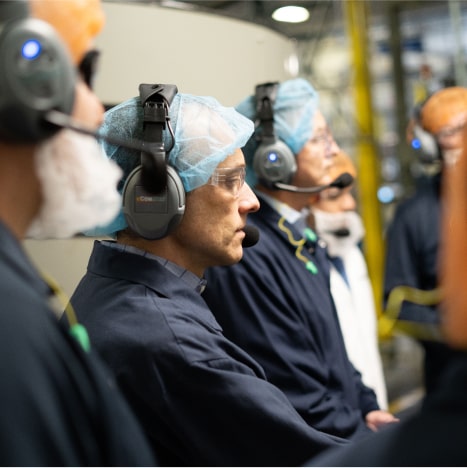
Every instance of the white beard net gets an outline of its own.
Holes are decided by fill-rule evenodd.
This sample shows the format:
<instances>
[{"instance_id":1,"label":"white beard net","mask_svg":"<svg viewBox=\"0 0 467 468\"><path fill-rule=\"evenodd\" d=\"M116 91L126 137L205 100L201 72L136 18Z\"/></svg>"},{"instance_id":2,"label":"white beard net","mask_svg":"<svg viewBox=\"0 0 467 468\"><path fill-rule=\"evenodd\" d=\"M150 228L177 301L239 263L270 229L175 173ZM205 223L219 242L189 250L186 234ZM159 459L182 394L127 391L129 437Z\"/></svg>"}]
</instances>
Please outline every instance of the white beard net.
<instances>
[{"instance_id":1,"label":"white beard net","mask_svg":"<svg viewBox=\"0 0 467 468\"><path fill-rule=\"evenodd\" d=\"M445 164L450 167L455 166L458 161L460 157L462 154L463 149L461 148L455 148L457 149L443 150L442 153L442 158Z\"/></svg>"},{"instance_id":2,"label":"white beard net","mask_svg":"<svg viewBox=\"0 0 467 468\"><path fill-rule=\"evenodd\" d=\"M353 211L348 211L336 213L331 213L313 209L313 213L315 225L315 229L317 233L327 244L327 248L328 252L331 257L343 257L351 246L356 246L362 239L364 235L364 228L361 218L357 212ZM348 235L340 237L335 234L340 230L348 230Z\"/></svg>"},{"instance_id":3,"label":"white beard net","mask_svg":"<svg viewBox=\"0 0 467 468\"><path fill-rule=\"evenodd\" d=\"M121 197L117 190L117 184L122 174L118 165L106 157L101 147L93 137L78 134L71 130L62 130L55 136L41 144L35 154L36 172L42 186L43 201L40 211L29 227L27 237L39 239L52 238L67 238L88 229L109 223L119 213L121 205Z\"/></svg>"}]
</instances>

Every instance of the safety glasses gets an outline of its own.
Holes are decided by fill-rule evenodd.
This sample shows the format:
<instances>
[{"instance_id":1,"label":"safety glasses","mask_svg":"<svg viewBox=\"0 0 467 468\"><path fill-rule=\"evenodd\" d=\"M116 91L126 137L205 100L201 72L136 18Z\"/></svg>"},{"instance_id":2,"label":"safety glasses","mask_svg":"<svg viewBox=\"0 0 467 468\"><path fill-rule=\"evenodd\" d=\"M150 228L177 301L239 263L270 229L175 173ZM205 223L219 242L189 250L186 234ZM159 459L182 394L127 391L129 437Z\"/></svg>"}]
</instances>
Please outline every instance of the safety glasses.
<instances>
[{"instance_id":1,"label":"safety glasses","mask_svg":"<svg viewBox=\"0 0 467 468\"><path fill-rule=\"evenodd\" d=\"M234 198L237 198L243 186L245 181L246 171L246 167L238 167L236 168L218 168L214 171L209 180L208 184L220 187L233 195Z\"/></svg>"}]
</instances>

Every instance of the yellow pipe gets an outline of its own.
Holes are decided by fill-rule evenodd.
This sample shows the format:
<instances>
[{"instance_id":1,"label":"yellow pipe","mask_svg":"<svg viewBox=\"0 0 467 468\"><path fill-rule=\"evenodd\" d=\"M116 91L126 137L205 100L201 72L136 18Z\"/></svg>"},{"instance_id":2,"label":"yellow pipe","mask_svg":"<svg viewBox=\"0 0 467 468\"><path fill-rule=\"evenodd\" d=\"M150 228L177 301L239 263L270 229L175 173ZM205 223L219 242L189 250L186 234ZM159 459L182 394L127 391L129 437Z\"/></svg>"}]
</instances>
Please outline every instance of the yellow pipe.
<instances>
[{"instance_id":1,"label":"yellow pipe","mask_svg":"<svg viewBox=\"0 0 467 468\"><path fill-rule=\"evenodd\" d=\"M350 39L351 52L353 63L355 114L357 132L356 139L356 163L358 171L360 210L366 232L364 243L364 252L372 285L378 318L382 315L384 248L380 208L377 196L380 168L373 137L372 105L371 98L371 85L367 63L369 58L367 47L367 1L359 0L343 0L347 21L348 35Z\"/></svg>"}]
</instances>

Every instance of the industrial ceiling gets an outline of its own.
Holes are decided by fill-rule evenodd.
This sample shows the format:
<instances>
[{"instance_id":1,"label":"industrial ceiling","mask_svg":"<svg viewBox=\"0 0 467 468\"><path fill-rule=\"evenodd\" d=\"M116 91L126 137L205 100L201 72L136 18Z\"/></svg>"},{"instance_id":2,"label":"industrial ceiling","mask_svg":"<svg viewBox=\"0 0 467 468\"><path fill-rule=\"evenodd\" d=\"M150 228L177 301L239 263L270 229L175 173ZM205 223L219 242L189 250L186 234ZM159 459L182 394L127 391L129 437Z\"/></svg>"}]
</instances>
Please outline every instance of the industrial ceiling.
<instances>
[{"instance_id":1,"label":"industrial ceiling","mask_svg":"<svg viewBox=\"0 0 467 468\"><path fill-rule=\"evenodd\" d=\"M288 37L300 40L305 40L327 35L342 29L345 25L343 19L343 5L346 0L300 0L294 1L266 0L106 0L117 2L152 4L164 7L191 10L196 10L251 22L262 25ZM421 16L437 15L439 8L445 8L449 1L423 0L372 0L367 1L369 17L373 23L380 23L386 19L390 11L408 15L415 19ZM289 5L302 6L309 10L310 16L308 20L302 23L284 23L273 20L271 16L274 9Z\"/></svg>"}]
</instances>

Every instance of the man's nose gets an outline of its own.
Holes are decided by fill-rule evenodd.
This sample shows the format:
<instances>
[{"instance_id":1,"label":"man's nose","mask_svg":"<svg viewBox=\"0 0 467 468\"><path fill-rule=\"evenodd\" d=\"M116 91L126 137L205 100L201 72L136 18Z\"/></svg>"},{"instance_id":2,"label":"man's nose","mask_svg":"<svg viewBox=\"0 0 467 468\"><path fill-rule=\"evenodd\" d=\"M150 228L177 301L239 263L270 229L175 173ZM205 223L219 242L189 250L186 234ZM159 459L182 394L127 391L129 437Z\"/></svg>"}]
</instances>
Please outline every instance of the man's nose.
<instances>
[{"instance_id":1,"label":"man's nose","mask_svg":"<svg viewBox=\"0 0 467 468\"><path fill-rule=\"evenodd\" d=\"M239 195L240 201L240 206L246 211L251 212L255 212L259 210L260 204L258 199L253 191L249 185L245 182L241 190Z\"/></svg>"}]
</instances>

